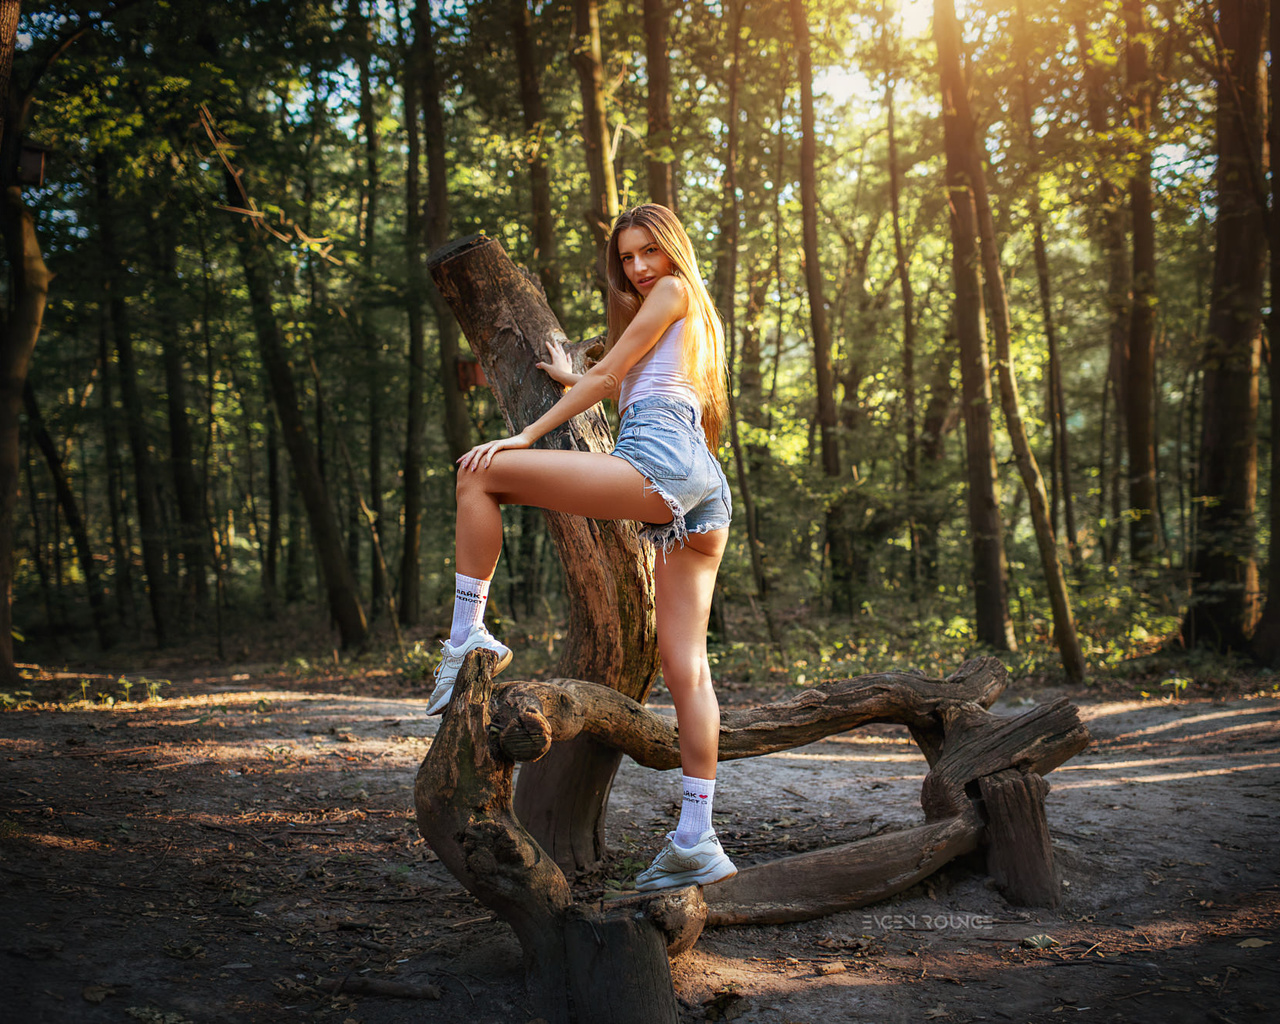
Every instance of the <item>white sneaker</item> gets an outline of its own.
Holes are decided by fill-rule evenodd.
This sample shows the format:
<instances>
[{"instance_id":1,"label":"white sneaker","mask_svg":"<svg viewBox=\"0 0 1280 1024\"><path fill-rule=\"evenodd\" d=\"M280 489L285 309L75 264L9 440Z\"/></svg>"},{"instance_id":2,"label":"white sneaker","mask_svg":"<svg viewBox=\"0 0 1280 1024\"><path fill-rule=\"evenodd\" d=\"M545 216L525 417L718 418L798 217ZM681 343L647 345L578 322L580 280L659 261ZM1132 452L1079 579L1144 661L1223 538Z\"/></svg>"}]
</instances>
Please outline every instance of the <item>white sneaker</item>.
<instances>
[{"instance_id":1,"label":"white sneaker","mask_svg":"<svg viewBox=\"0 0 1280 1024\"><path fill-rule=\"evenodd\" d=\"M643 891L689 885L705 885L725 880L737 875L737 869L724 852L713 828L703 833L695 845L687 849L677 846L674 840L674 832L667 834L667 842L649 867L636 877L636 890Z\"/></svg>"},{"instance_id":2,"label":"white sneaker","mask_svg":"<svg viewBox=\"0 0 1280 1024\"><path fill-rule=\"evenodd\" d=\"M506 667L512 659L512 651L493 637L483 625L474 625L464 642L456 647L448 641L442 641L443 657L435 672L435 685L426 712L429 716L443 713L452 698L455 681L466 655L478 649L486 649L498 654L498 664L494 671L495 675Z\"/></svg>"}]
</instances>

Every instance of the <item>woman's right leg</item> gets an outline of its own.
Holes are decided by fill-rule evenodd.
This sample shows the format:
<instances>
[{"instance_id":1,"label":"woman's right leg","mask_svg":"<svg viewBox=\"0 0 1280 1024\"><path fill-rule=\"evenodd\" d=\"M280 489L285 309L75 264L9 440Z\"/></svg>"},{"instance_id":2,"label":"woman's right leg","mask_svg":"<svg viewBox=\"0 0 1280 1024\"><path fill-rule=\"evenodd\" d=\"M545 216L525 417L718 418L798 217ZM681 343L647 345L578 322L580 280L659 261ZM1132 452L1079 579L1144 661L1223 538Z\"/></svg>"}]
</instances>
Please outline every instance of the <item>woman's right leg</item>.
<instances>
[{"instance_id":1,"label":"woman's right leg","mask_svg":"<svg viewBox=\"0 0 1280 1024\"><path fill-rule=\"evenodd\" d=\"M663 523L673 518L665 500L648 488L645 478L626 460L602 453L532 449L499 451L487 468L460 470L457 477L456 572L457 585L450 640L445 643L427 713L440 714L451 701L454 683L465 657L476 649L491 649L498 657L498 671L510 661L511 651L489 634L482 624L489 586L502 547L502 504L523 504L605 520L627 519Z\"/></svg>"},{"instance_id":2,"label":"woman's right leg","mask_svg":"<svg viewBox=\"0 0 1280 1024\"><path fill-rule=\"evenodd\" d=\"M459 471L457 481L456 570L466 576L487 580L494 574L502 543L501 505L510 504L528 505L607 521L625 519L657 523L670 522L672 514L664 499L649 487L643 475L624 459L603 453L533 449L517 450L500 450L486 469Z\"/></svg>"}]
</instances>

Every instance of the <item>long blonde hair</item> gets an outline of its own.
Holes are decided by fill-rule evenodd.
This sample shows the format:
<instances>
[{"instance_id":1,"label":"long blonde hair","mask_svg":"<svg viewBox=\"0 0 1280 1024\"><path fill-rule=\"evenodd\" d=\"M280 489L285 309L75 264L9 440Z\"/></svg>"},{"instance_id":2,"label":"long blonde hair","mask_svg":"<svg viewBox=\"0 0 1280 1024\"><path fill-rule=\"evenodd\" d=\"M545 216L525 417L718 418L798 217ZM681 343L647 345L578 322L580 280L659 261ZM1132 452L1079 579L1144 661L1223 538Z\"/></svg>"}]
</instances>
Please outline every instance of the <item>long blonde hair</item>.
<instances>
[{"instance_id":1,"label":"long blonde hair","mask_svg":"<svg viewBox=\"0 0 1280 1024\"><path fill-rule=\"evenodd\" d=\"M645 227L652 233L657 244L671 261L686 290L688 304L683 333L683 370L700 400L702 421L707 444L712 453L717 451L728 410L727 374L723 325L698 270L692 243L676 216L665 206L650 203L637 206L620 214L614 223L606 251L606 278L608 287L606 348L611 348L630 324L641 304L642 298L625 274L618 250L620 232L632 227Z\"/></svg>"}]
</instances>

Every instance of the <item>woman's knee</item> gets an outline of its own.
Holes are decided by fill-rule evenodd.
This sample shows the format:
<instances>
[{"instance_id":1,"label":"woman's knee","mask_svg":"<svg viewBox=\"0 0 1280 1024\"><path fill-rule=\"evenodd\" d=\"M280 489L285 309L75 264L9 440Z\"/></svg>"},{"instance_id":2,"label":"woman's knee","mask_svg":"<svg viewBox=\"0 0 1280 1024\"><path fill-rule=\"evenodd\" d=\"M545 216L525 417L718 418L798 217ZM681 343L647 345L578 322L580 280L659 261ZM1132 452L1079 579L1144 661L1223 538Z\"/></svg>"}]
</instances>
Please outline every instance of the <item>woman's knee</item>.
<instances>
[{"instance_id":1,"label":"woman's knee","mask_svg":"<svg viewBox=\"0 0 1280 1024\"><path fill-rule=\"evenodd\" d=\"M471 470L463 469L457 473L455 489L459 503L468 497L475 496L487 493L488 471L484 469Z\"/></svg>"},{"instance_id":2,"label":"woman's knee","mask_svg":"<svg viewBox=\"0 0 1280 1024\"><path fill-rule=\"evenodd\" d=\"M680 695L715 696L708 662L705 657L686 660L664 660L663 665L664 682L674 695L678 690Z\"/></svg>"}]
</instances>

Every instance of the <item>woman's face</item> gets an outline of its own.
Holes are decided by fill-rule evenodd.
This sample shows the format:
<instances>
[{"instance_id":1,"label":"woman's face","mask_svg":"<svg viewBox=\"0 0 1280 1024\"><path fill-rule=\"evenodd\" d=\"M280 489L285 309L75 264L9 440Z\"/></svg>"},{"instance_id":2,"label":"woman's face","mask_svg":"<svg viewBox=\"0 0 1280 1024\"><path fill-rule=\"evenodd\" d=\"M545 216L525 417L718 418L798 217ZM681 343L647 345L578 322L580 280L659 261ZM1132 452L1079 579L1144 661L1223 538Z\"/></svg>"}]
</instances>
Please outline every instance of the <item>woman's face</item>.
<instances>
[{"instance_id":1,"label":"woman's face","mask_svg":"<svg viewBox=\"0 0 1280 1024\"><path fill-rule=\"evenodd\" d=\"M674 273L674 264L657 243L651 231L645 227L637 225L621 230L617 240L618 252L625 275L644 299L659 279Z\"/></svg>"}]
</instances>

